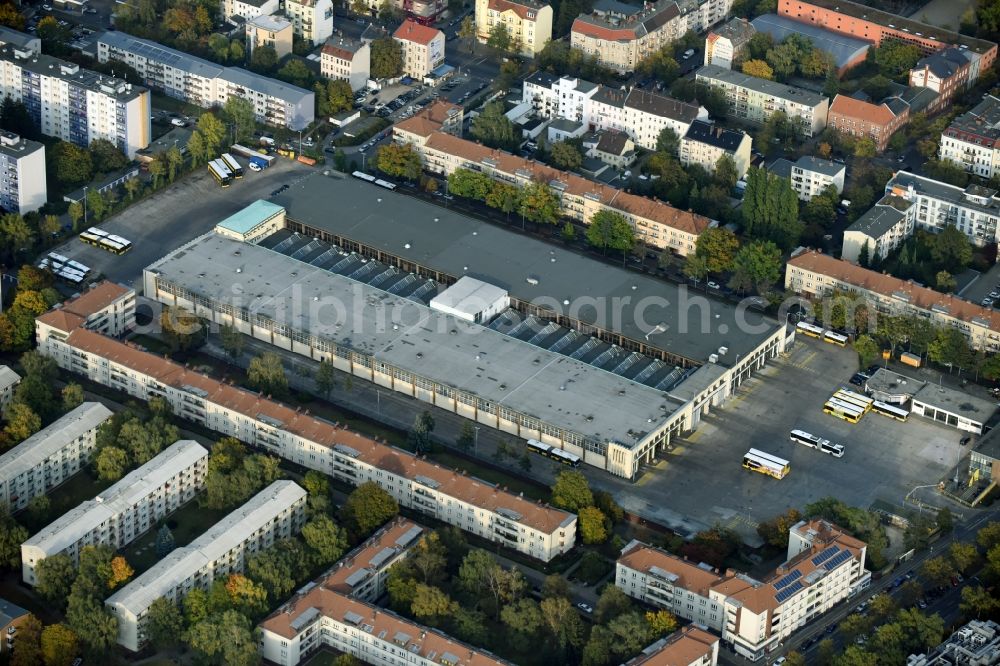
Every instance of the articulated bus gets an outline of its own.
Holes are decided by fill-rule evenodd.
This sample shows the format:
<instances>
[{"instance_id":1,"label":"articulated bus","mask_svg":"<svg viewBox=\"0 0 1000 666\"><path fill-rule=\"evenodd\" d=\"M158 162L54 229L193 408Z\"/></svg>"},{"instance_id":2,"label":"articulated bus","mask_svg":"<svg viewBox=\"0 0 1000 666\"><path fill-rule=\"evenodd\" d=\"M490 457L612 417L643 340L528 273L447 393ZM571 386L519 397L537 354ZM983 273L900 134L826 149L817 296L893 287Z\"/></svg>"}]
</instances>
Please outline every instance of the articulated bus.
<instances>
[{"instance_id":1,"label":"articulated bus","mask_svg":"<svg viewBox=\"0 0 1000 666\"><path fill-rule=\"evenodd\" d=\"M846 389L840 389L834 393L833 398L843 402L857 406L866 412L870 410L874 401L868 397Z\"/></svg>"},{"instance_id":2,"label":"articulated bus","mask_svg":"<svg viewBox=\"0 0 1000 666\"><path fill-rule=\"evenodd\" d=\"M799 321L796 326L797 330L805 335L819 339L824 335L824 329L818 326L805 322Z\"/></svg>"},{"instance_id":3,"label":"articulated bus","mask_svg":"<svg viewBox=\"0 0 1000 666\"><path fill-rule=\"evenodd\" d=\"M132 248L132 243L126 239L115 235L109 235L106 237L101 239L99 243L99 247L115 254L120 255L124 254Z\"/></svg>"},{"instance_id":4,"label":"articulated bus","mask_svg":"<svg viewBox=\"0 0 1000 666\"><path fill-rule=\"evenodd\" d=\"M851 405L832 399L824 405L823 410L825 413L829 414L853 424L858 423L863 415L861 410Z\"/></svg>"},{"instance_id":5,"label":"articulated bus","mask_svg":"<svg viewBox=\"0 0 1000 666\"><path fill-rule=\"evenodd\" d=\"M232 155L228 153L223 153L220 159L236 179L240 179L243 177L244 173L242 166L238 163Z\"/></svg>"},{"instance_id":6,"label":"articulated bus","mask_svg":"<svg viewBox=\"0 0 1000 666\"><path fill-rule=\"evenodd\" d=\"M843 457L845 450L845 445L833 443L825 440L819 447L820 451L831 455L838 458Z\"/></svg>"},{"instance_id":7,"label":"articulated bus","mask_svg":"<svg viewBox=\"0 0 1000 666\"><path fill-rule=\"evenodd\" d=\"M824 341L830 343L843 347L848 343L848 336L836 332L831 330L826 330L823 335Z\"/></svg>"},{"instance_id":8,"label":"articulated bus","mask_svg":"<svg viewBox=\"0 0 1000 666\"><path fill-rule=\"evenodd\" d=\"M751 448L744 457L742 465L746 469L767 475L777 479L781 479L789 473L790 467L788 461L756 449Z\"/></svg>"},{"instance_id":9,"label":"articulated bus","mask_svg":"<svg viewBox=\"0 0 1000 666\"><path fill-rule=\"evenodd\" d=\"M909 415L909 412L901 408L879 401L874 401L872 407L873 411L884 416L895 419L902 422L906 421Z\"/></svg>"},{"instance_id":10,"label":"articulated bus","mask_svg":"<svg viewBox=\"0 0 1000 666\"><path fill-rule=\"evenodd\" d=\"M232 179L229 170L223 165L221 165L219 160L216 160L209 162L207 168L219 184L220 186L224 188L229 186Z\"/></svg>"},{"instance_id":11,"label":"articulated bus","mask_svg":"<svg viewBox=\"0 0 1000 666\"><path fill-rule=\"evenodd\" d=\"M527 446L528 450L570 466L574 467L578 467L581 461L580 457L576 455L534 439L527 439Z\"/></svg>"},{"instance_id":12,"label":"articulated bus","mask_svg":"<svg viewBox=\"0 0 1000 666\"><path fill-rule=\"evenodd\" d=\"M88 231L84 231L79 234L79 239L83 242L97 247L102 236L96 234L89 230Z\"/></svg>"},{"instance_id":13,"label":"articulated bus","mask_svg":"<svg viewBox=\"0 0 1000 666\"><path fill-rule=\"evenodd\" d=\"M827 404L833 404L857 413L859 418L865 414L865 409L862 407L853 403L846 401L835 395L828 399Z\"/></svg>"},{"instance_id":14,"label":"articulated bus","mask_svg":"<svg viewBox=\"0 0 1000 666\"><path fill-rule=\"evenodd\" d=\"M824 442L829 443L829 441L801 430L795 429L790 431L790 440L794 443L798 443L811 448L818 448Z\"/></svg>"}]
</instances>

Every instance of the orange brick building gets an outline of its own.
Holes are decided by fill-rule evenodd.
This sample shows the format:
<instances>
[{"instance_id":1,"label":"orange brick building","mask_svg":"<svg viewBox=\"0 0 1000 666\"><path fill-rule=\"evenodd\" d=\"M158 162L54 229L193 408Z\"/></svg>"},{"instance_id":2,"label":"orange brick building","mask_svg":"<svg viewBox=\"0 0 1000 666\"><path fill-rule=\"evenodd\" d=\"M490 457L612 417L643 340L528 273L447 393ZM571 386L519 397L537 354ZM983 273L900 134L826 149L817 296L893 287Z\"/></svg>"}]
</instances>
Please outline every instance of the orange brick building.
<instances>
[{"instance_id":1,"label":"orange brick building","mask_svg":"<svg viewBox=\"0 0 1000 666\"><path fill-rule=\"evenodd\" d=\"M884 151L891 136L909 121L909 107L899 99L893 99L877 104L856 99L843 95L836 95L828 113L828 126L856 138L871 138L875 143L878 152Z\"/></svg>"},{"instance_id":2,"label":"orange brick building","mask_svg":"<svg viewBox=\"0 0 1000 666\"><path fill-rule=\"evenodd\" d=\"M778 0L778 14L795 20L820 26L832 31L870 41L877 46L885 39L895 39L918 46L926 54L932 54L952 44L970 55L970 80L977 80L980 71L986 71L996 59L997 45L991 42L966 36L845 0Z\"/></svg>"}]
</instances>

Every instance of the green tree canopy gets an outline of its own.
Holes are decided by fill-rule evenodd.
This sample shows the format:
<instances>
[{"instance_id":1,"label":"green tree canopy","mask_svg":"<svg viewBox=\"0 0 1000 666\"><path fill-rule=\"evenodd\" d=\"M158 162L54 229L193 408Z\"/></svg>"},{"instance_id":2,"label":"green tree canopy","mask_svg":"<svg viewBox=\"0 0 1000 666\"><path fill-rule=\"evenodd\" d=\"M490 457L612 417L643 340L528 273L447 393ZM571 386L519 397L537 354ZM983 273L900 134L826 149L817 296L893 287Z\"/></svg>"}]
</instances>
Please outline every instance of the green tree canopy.
<instances>
[{"instance_id":1,"label":"green tree canopy","mask_svg":"<svg viewBox=\"0 0 1000 666\"><path fill-rule=\"evenodd\" d=\"M360 536L366 536L399 513L399 506L395 499L374 482L365 482L350 493L342 508L342 517L351 533Z\"/></svg>"},{"instance_id":2,"label":"green tree canopy","mask_svg":"<svg viewBox=\"0 0 1000 666\"><path fill-rule=\"evenodd\" d=\"M481 112L472 122L470 126L470 133L473 138L487 146L510 151L516 149L519 143L518 131L510 120L505 116L503 106L500 102L490 102L484 106Z\"/></svg>"},{"instance_id":3,"label":"green tree canopy","mask_svg":"<svg viewBox=\"0 0 1000 666\"><path fill-rule=\"evenodd\" d=\"M635 241L635 236L633 228L622 214L608 209L601 209L592 216L586 230L586 236L589 243L594 246L604 250L613 249L625 252L632 248Z\"/></svg>"},{"instance_id":4,"label":"green tree canopy","mask_svg":"<svg viewBox=\"0 0 1000 666\"><path fill-rule=\"evenodd\" d=\"M381 37L372 41L370 45L370 66L371 76L377 79L392 78L401 74L403 67L403 58L401 44L391 37Z\"/></svg>"},{"instance_id":5,"label":"green tree canopy","mask_svg":"<svg viewBox=\"0 0 1000 666\"><path fill-rule=\"evenodd\" d=\"M582 509L594 505L594 498L586 477L580 472L573 470L564 470L558 474L552 488L551 503L555 506L573 512L578 512Z\"/></svg>"}]
</instances>

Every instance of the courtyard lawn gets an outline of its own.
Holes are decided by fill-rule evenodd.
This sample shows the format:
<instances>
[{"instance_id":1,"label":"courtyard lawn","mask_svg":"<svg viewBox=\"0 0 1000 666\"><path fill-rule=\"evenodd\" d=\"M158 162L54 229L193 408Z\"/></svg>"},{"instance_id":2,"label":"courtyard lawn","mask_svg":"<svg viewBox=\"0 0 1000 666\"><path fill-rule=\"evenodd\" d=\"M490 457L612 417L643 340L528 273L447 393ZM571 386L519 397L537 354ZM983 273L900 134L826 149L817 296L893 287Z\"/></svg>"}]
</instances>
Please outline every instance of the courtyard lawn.
<instances>
[{"instance_id":1,"label":"courtyard lawn","mask_svg":"<svg viewBox=\"0 0 1000 666\"><path fill-rule=\"evenodd\" d=\"M186 546L230 512L230 510L207 509L200 506L198 497L165 518L165 522L169 526L174 537L176 547ZM159 523L141 537L126 547L122 553L138 575L152 567L161 558L156 554L155 545Z\"/></svg>"}]
</instances>

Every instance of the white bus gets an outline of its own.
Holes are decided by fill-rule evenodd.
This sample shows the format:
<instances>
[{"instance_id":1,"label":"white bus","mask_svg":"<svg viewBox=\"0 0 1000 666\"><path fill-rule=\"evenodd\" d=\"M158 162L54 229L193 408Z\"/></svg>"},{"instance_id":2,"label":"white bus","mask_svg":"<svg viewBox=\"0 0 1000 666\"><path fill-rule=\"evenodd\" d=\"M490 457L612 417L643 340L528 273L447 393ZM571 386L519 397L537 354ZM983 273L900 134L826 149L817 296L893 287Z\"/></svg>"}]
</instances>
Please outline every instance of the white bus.
<instances>
[{"instance_id":1,"label":"white bus","mask_svg":"<svg viewBox=\"0 0 1000 666\"><path fill-rule=\"evenodd\" d=\"M96 234L89 230L88 231L84 231L79 234L79 239L83 242L95 246L99 244L100 239L107 235L105 234L104 236Z\"/></svg>"},{"instance_id":2,"label":"white bus","mask_svg":"<svg viewBox=\"0 0 1000 666\"><path fill-rule=\"evenodd\" d=\"M99 237L108 237L109 233L95 227L91 227L86 231L89 233Z\"/></svg>"},{"instance_id":3,"label":"white bus","mask_svg":"<svg viewBox=\"0 0 1000 666\"><path fill-rule=\"evenodd\" d=\"M839 406L849 411L854 412L860 417L864 415L865 409L862 407L853 403L846 401L836 395L827 400L827 404L831 404Z\"/></svg>"},{"instance_id":4,"label":"white bus","mask_svg":"<svg viewBox=\"0 0 1000 666\"><path fill-rule=\"evenodd\" d=\"M870 410L871 406L874 401L868 397L846 389L840 389L834 393L833 398L857 406L866 412Z\"/></svg>"},{"instance_id":5,"label":"white bus","mask_svg":"<svg viewBox=\"0 0 1000 666\"><path fill-rule=\"evenodd\" d=\"M840 444L832 443L827 440L823 440L823 442L819 448L822 452L826 453L838 458L843 457L845 450L844 445Z\"/></svg>"},{"instance_id":6,"label":"white bus","mask_svg":"<svg viewBox=\"0 0 1000 666\"><path fill-rule=\"evenodd\" d=\"M824 341L843 347L846 346L849 339L848 336L841 334L831 330L826 330L823 336Z\"/></svg>"},{"instance_id":7,"label":"white bus","mask_svg":"<svg viewBox=\"0 0 1000 666\"><path fill-rule=\"evenodd\" d=\"M790 432L790 440L794 443L798 443L811 448L818 448L824 443L829 443L829 440L824 439L801 430L795 429Z\"/></svg>"},{"instance_id":8,"label":"white bus","mask_svg":"<svg viewBox=\"0 0 1000 666\"><path fill-rule=\"evenodd\" d=\"M906 421L909 415L909 412L901 408L879 401L873 401L872 410L884 416L892 418L902 422Z\"/></svg>"},{"instance_id":9,"label":"white bus","mask_svg":"<svg viewBox=\"0 0 1000 666\"><path fill-rule=\"evenodd\" d=\"M78 262L70 260L66 263L66 267L73 269L78 272L84 275L88 274L90 272L90 268Z\"/></svg>"},{"instance_id":10,"label":"white bus","mask_svg":"<svg viewBox=\"0 0 1000 666\"><path fill-rule=\"evenodd\" d=\"M858 423L865 413L861 409L843 402L831 398L823 407L823 411L826 413L842 419L851 423Z\"/></svg>"},{"instance_id":11,"label":"white bus","mask_svg":"<svg viewBox=\"0 0 1000 666\"><path fill-rule=\"evenodd\" d=\"M238 163L232 155L228 153L224 153L221 157L221 161L229 170L236 179L241 179L244 174L242 166Z\"/></svg>"},{"instance_id":12,"label":"white bus","mask_svg":"<svg viewBox=\"0 0 1000 666\"><path fill-rule=\"evenodd\" d=\"M742 464L744 468L753 471L767 475L777 479L781 479L789 473L790 467L788 461L759 450L751 448L745 455Z\"/></svg>"},{"instance_id":13,"label":"white bus","mask_svg":"<svg viewBox=\"0 0 1000 666\"><path fill-rule=\"evenodd\" d=\"M797 330L805 335L816 338L821 338L824 333L824 329L818 326L805 322L801 321L796 324Z\"/></svg>"},{"instance_id":14,"label":"white bus","mask_svg":"<svg viewBox=\"0 0 1000 666\"><path fill-rule=\"evenodd\" d=\"M581 461L580 457L576 455L534 439L527 439L527 448L531 451L559 462L574 467L578 467Z\"/></svg>"}]
</instances>

